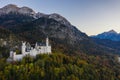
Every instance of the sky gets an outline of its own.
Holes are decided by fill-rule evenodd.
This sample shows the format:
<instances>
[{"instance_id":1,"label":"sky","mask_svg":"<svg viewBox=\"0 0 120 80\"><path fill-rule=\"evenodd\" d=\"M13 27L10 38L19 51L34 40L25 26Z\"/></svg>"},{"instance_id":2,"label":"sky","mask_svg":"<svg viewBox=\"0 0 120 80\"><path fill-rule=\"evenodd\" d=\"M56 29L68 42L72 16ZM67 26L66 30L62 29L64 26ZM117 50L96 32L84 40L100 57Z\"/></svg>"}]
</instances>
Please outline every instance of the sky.
<instances>
[{"instance_id":1,"label":"sky","mask_svg":"<svg viewBox=\"0 0 120 80\"><path fill-rule=\"evenodd\" d=\"M45 13L46 14L57 13L61 15L67 19L71 24L75 26L81 31L89 35L95 35L113 29L119 33L120 31L120 0L0 0L0 7L2 7L8 4L14 4L20 6L18 7L26 6L31 8L37 12Z\"/></svg>"}]
</instances>

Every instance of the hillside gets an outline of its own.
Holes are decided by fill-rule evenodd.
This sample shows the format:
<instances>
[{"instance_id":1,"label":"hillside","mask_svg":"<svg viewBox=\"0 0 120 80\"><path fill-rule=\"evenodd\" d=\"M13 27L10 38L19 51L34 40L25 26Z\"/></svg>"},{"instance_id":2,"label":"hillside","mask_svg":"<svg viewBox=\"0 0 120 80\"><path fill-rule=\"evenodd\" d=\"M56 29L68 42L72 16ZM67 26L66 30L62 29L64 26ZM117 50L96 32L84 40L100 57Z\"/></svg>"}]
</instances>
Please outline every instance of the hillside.
<instances>
[{"instance_id":1,"label":"hillside","mask_svg":"<svg viewBox=\"0 0 120 80\"><path fill-rule=\"evenodd\" d=\"M120 65L117 60L117 56L110 55L102 56L92 56L94 55L89 56L84 54L85 55L73 56L69 56L62 53L54 53L50 55L45 54L43 55L38 55L36 56L38 57L34 58L27 56L22 59L22 61L18 62L6 63L5 59L3 58L1 59L0 57L0 65L3 65L1 66L0 67L0 80L36 80L119 80L120 78Z\"/></svg>"},{"instance_id":2,"label":"hillside","mask_svg":"<svg viewBox=\"0 0 120 80\"><path fill-rule=\"evenodd\" d=\"M18 50L22 49L20 47L21 45L21 41L25 39L20 37L21 36L16 35L10 31L5 29L1 27L0 28L0 58L5 57L3 58L8 58L9 54L9 51L12 50Z\"/></svg>"},{"instance_id":3,"label":"hillside","mask_svg":"<svg viewBox=\"0 0 120 80\"><path fill-rule=\"evenodd\" d=\"M106 47L108 47L108 48L113 50L117 52L115 53L118 53L119 55L120 51L120 41L111 41L113 40L104 39L92 38L93 41L99 45Z\"/></svg>"}]
</instances>

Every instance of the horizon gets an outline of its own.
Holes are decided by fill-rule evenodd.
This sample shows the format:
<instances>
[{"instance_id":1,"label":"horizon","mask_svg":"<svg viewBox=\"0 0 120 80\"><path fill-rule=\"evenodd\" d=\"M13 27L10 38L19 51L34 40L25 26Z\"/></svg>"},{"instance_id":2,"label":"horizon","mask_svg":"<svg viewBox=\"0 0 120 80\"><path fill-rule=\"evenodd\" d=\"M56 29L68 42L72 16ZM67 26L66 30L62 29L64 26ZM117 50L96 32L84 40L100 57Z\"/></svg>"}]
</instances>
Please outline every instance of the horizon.
<instances>
[{"instance_id":1,"label":"horizon","mask_svg":"<svg viewBox=\"0 0 120 80\"><path fill-rule=\"evenodd\" d=\"M120 1L116 0L100 0L102 1L90 0L92 1L86 0L73 1L71 0L67 1L61 0L62 1L56 0L46 1L42 0L36 1L31 0L27 1L28 0L9 0L3 1L1 0L0 3L1 4L0 7L1 8L9 4L14 4L18 6L19 7L25 6L29 7L35 11L35 12L39 12L43 13L48 14L56 13L59 14L67 19L71 24L75 26L81 31L85 33L90 36L91 35L96 35L103 32L108 31L113 29L114 30L119 33L120 33L120 22L119 24L120 18L120 10L119 12L120 6Z\"/></svg>"}]
</instances>

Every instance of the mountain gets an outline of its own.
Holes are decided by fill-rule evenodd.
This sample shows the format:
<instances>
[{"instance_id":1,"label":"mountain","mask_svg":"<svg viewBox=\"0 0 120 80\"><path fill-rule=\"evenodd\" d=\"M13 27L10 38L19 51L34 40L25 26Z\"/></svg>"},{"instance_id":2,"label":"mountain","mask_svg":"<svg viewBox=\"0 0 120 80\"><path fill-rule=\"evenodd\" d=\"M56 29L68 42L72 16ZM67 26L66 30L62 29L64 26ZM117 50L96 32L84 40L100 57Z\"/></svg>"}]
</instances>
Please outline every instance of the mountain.
<instances>
[{"instance_id":1,"label":"mountain","mask_svg":"<svg viewBox=\"0 0 120 80\"><path fill-rule=\"evenodd\" d=\"M40 42L44 42L44 40L46 37L47 36L49 37L53 52L55 51L59 51L70 54L77 53L75 54L83 53L96 54L113 53L113 52L116 53L115 51L110 49L106 47L103 47L97 44L90 38L84 33L79 30L68 21L67 19L56 13L50 14L46 14L38 12L37 13L33 10L31 8L25 7L19 7L15 5L11 4L8 5L0 9L0 26L3 26L1 27L2 28L9 31L13 34L20 40L17 41L23 40L27 41L31 43Z\"/></svg>"},{"instance_id":2,"label":"mountain","mask_svg":"<svg viewBox=\"0 0 120 80\"><path fill-rule=\"evenodd\" d=\"M0 15L2 15L12 13L16 13L17 14L18 13L26 15L30 15L31 16L35 14L35 12L30 8L26 7L22 7L20 8L16 6L18 5L11 4L7 4L9 5L4 6L6 7L0 8Z\"/></svg>"},{"instance_id":3,"label":"mountain","mask_svg":"<svg viewBox=\"0 0 120 80\"><path fill-rule=\"evenodd\" d=\"M110 49L116 51L114 52L119 54L120 52L120 34L113 30L111 30L107 32L104 32L95 36L90 36L93 41L97 44L103 46L101 47L106 47Z\"/></svg>"},{"instance_id":4,"label":"mountain","mask_svg":"<svg viewBox=\"0 0 120 80\"><path fill-rule=\"evenodd\" d=\"M107 32L104 32L95 36L92 36L90 37L102 39L106 39L114 41L120 41L120 34L113 30L111 30Z\"/></svg>"}]
</instances>

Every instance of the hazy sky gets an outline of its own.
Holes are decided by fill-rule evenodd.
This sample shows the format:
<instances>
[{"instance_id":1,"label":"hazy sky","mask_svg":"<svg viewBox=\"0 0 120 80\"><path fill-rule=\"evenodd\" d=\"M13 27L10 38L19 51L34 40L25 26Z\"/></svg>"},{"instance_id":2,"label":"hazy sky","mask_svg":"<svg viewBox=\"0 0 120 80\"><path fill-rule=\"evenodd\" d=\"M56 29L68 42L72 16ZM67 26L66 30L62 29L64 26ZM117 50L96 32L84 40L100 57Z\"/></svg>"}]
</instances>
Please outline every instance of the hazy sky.
<instances>
[{"instance_id":1,"label":"hazy sky","mask_svg":"<svg viewBox=\"0 0 120 80\"><path fill-rule=\"evenodd\" d=\"M118 32L120 32L120 0L0 0L0 7L2 7L8 4L15 4L19 6L27 6L33 9L37 12L40 12L48 14L54 13L58 13L65 17L66 18L81 31L87 33L88 35L92 35L96 34L113 29L117 31Z\"/></svg>"}]
</instances>

